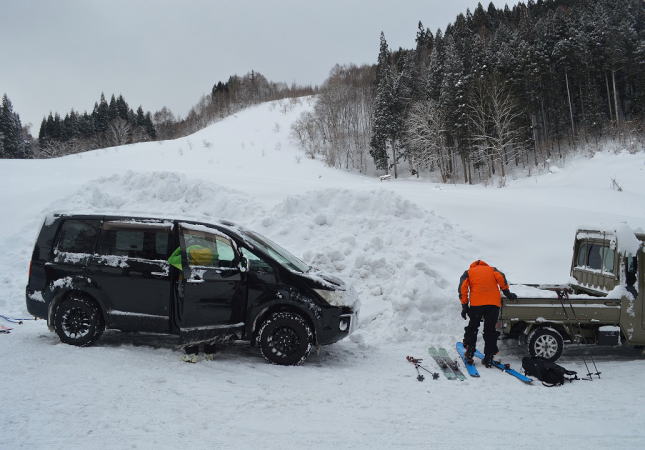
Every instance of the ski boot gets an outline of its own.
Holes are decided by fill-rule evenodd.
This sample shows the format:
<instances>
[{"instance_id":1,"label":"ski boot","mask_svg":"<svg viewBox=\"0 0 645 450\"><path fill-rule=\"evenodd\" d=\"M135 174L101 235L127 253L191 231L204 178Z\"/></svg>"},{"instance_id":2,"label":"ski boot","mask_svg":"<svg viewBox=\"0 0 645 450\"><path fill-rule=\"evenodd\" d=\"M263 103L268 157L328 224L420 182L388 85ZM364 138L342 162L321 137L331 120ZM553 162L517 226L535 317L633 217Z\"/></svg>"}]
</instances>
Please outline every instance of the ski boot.
<instances>
[{"instance_id":1,"label":"ski boot","mask_svg":"<svg viewBox=\"0 0 645 450\"><path fill-rule=\"evenodd\" d=\"M474 356L475 348L472 346L468 346L464 345L465 349L465 352L464 356L466 363L470 365L474 365Z\"/></svg>"},{"instance_id":2,"label":"ski boot","mask_svg":"<svg viewBox=\"0 0 645 450\"><path fill-rule=\"evenodd\" d=\"M493 365L493 355L488 354L484 356L484 357L482 360L482 364L487 368L491 368Z\"/></svg>"},{"instance_id":3,"label":"ski boot","mask_svg":"<svg viewBox=\"0 0 645 450\"><path fill-rule=\"evenodd\" d=\"M204 359L210 361L214 360L214 357L217 351L215 344L204 344L203 352L204 354Z\"/></svg>"},{"instance_id":4,"label":"ski boot","mask_svg":"<svg viewBox=\"0 0 645 450\"><path fill-rule=\"evenodd\" d=\"M198 345L190 345L183 348L185 353L182 357L182 361L189 363L198 363L201 359L199 354L200 352Z\"/></svg>"}]
</instances>

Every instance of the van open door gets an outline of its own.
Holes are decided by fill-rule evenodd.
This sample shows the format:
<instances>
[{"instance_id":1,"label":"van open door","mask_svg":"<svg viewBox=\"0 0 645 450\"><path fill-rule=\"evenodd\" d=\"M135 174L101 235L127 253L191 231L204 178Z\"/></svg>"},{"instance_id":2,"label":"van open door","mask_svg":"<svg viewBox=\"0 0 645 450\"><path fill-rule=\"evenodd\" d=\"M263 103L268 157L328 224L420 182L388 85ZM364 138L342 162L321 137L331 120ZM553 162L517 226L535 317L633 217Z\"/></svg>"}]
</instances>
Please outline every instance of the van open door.
<instances>
[{"instance_id":1,"label":"van open door","mask_svg":"<svg viewBox=\"0 0 645 450\"><path fill-rule=\"evenodd\" d=\"M187 344L231 338L242 332L244 326L243 314L247 291L246 286L246 275L240 268L240 256L235 242L226 235L213 228L202 225L186 223L179 223L180 246L170 258L171 263L181 271L177 288L178 299L177 306L177 314L182 342Z\"/></svg>"}]
</instances>

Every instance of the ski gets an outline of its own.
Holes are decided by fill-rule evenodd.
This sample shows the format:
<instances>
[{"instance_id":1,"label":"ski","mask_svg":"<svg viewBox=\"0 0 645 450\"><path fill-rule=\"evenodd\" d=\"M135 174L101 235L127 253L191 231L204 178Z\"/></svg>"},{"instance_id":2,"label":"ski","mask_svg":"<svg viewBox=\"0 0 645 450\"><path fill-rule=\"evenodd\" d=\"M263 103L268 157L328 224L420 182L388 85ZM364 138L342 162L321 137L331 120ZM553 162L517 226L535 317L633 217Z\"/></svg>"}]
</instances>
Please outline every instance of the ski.
<instances>
[{"instance_id":1,"label":"ski","mask_svg":"<svg viewBox=\"0 0 645 450\"><path fill-rule=\"evenodd\" d=\"M456 349L459 354L461 357L468 372L470 376L475 377L480 377L479 373L474 365L470 364L466 361L465 354L465 349L462 342L457 342L456 345Z\"/></svg>"},{"instance_id":2,"label":"ski","mask_svg":"<svg viewBox=\"0 0 645 450\"><path fill-rule=\"evenodd\" d=\"M511 369L510 364L505 364L498 361L493 360L493 366L511 375L528 384L532 383L534 380L518 372L513 369ZM480 351L476 350L474 355L479 358L483 360L484 356Z\"/></svg>"},{"instance_id":3,"label":"ski","mask_svg":"<svg viewBox=\"0 0 645 450\"><path fill-rule=\"evenodd\" d=\"M10 334L12 328L0 325L0 334Z\"/></svg>"},{"instance_id":4,"label":"ski","mask_svg":"<svg viewBox=\"0 0 645 450\"><path fill-rule=\"evenodd\" d=\"M428 350L430 355L431 355L444 374L448 380L456 380L458 377L453 371L449 364L444 359L439 352L435 347L431 346Z\"/></svg>"},{"instance_id":5,"label":"ski","mask_svg":"<svg viewBox=\"0 0 645 450\"><path fill-rule=\"evenodd\" d=\"M441 347L439 350L439 354L449 366L455 374L460 381L464 381L466 378L462 371L460 369L457 360L451 358L448 352L445 348Z\"/></svg>"}]
</instances>

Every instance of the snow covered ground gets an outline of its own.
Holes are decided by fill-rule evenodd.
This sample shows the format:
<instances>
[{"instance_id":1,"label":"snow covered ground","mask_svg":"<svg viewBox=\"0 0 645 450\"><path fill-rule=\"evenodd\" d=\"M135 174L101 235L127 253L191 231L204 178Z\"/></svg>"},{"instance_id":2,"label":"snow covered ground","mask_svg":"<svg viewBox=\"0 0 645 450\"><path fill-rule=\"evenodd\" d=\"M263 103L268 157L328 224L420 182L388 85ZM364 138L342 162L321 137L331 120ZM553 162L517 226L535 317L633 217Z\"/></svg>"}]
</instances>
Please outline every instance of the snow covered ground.
<instances>
[{"instance_id":1,"label":"snow covered ground","mask_svg":"<svg viewBox=\"0 0 645 450\"><path fill-rule=\"evenodd\" d=\"M641 413L645 398L642 376L645 362L637 350L581 347L567 349L560 363L582 373L581 353L596 353L603 379L553 388L527 386L499 371L483 369L482 379L459 382L444 380L417 382L405 355L426 356L428 344L451 348L464 331L456 294L457 279L472 260L481 258L503 270L510 282L566 282L568 275L574 231L579 224L600 225L624 221L645 229L645 155L603 153L571 160L543 175L509 182L506 188L433 184L410 178L390 182L334 170L306 158L289 138L291 123L311 105L305 100L273 102L250 108L183 139L110 148L52 160L0 161L0 172L5 188L0 195L5 215L0 224L0 314L25 315L24 288L29 257L44 214L53 211L109 211L229 219L258 230L325 271L336 273L354 286L362 297L361 326L350 339L322 349L299 368L266 365L255 350L241 344L226 348L213 360L191 365L180 362L173 337L108 332L95 347L81 349L61 344L41 320L14 326L13 334L0 336L0 353L3 363L0 448L171 448L250 448L395 448L404 447L461 448L467 441L485 449L505 445L522 448L541 446L609 448L642 448L645 444ZM511 342L502 344L502 358L518 367L524 350ZM613 176L623 186L623 193L609 188Z\"/></svg>"}]
</instances>

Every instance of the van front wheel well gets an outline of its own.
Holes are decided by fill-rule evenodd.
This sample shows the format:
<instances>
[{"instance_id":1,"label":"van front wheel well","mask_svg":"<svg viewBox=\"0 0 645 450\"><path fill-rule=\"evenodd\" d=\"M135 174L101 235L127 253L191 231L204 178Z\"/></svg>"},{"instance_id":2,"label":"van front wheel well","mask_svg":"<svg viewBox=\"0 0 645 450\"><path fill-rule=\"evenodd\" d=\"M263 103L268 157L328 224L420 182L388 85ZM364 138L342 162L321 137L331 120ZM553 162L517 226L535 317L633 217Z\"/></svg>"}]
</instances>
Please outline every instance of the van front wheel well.
<instances>
[{"instance_id":1,"label":"van front wheel well","mask_svg":"<svg viewBox=\"0 0 645 450\"><path fill-rule=\"evenodd\" d=\"M315 325L309 316L299 308L288 304L278 304L270 307L261 312L253 321L253 326L251 340L252 345L257 345L257 341L260 329L265 321L274 313L285 312L296 314L302 318L310 328L313 335L313 342L317 344L317 335Z\"/></svg>"}]
</instances>

